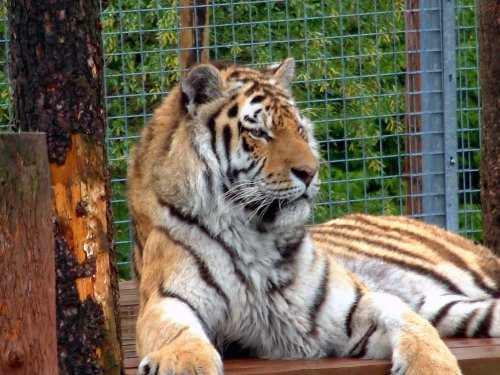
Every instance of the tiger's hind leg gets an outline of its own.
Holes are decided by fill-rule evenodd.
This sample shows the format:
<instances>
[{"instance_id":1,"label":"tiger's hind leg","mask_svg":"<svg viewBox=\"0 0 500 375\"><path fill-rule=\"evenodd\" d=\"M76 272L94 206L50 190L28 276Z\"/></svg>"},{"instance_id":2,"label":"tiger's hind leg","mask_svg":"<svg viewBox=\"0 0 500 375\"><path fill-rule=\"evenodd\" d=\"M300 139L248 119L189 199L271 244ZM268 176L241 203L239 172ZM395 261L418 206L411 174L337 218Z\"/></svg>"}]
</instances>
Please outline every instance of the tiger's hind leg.
<instances>
[{"instance_id":1,"label":"tiger's hind leg","mask_svg":"<svg viewBox=\"0 0 500 375\"><path fill-rule=\"evenodd\" d=\"M420 315L429 320L437 329L442 337L500 337L500 299L488 298L473 299L462 295L447 294L445 295L432 295L422 299L422 303L418 306L417 311Z\"/></svg>"},{"instance_id":2,"label":"tiger's hind leg","mask_svg":"<svg viewBox=\"0 0 500 375\"><path fill-rule=\"evenodd\" d=\"M345 347L344 356L357 356L365 358L386 358L392 353L392 375L457 375L461 374L457 361L440 337L436 329L426 320L410 309L411 308L396 296L383 293L373 293L367 292L362 295L357 302L356 307L350 315L349 326L350 335Z\"/></svg>"}]
</instances>

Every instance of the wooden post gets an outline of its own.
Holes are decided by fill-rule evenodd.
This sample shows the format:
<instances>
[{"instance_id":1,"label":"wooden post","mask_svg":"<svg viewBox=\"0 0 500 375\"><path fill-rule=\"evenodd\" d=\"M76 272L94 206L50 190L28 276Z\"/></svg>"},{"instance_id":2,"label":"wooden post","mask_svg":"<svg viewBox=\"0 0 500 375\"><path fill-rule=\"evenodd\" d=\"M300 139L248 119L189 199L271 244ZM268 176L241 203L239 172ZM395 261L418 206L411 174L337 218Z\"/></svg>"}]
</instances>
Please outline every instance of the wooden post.
<instances>
[{"instance_id":1,"label":"wooden post","mask_svg":"<svg viewBox=\"0 0 500 375\"><path fill-rule=\"evenodd\" d=\"M45 135L40 133L34 134L0 134L0 373L12 375L21 374L57 374L56 310L54 254L52 227L52 214L50 206L50 191L49 168Z\"/></svg>"},{"instance_id":2,"label":"wooden post","mask_svg":"<svg viewBox=\"0 0 500 375\"><path fill-rule=\"evenodd\" d=\"M209 51L208 47L209 41L209 15L208 0L180 0L180 47L181 51L180 60L180 66L184 78L188 70L194 63L205 63L209 61Z\"/></svg>"},{"instance_id":3,"label":"wooden post","mask_svg":"<svg viewBox=\"0 0 500 375\"><path fill-rule=\"evenodd\" d=\"M14 126L23 131L45 131L47 135L53 197L57 298L57 326L59 373L64 374L123 374L123 364L118 313L118 291L110 198L109 174L105 143L106 126L104 105L102 43L101 39L98 0L13 1L9 0L10 52L12 60L11 79L13 86Z\"/></svg>"},{"instance_id":4,"label":"wooden post","mask_svg":"<svg viewBox=\"0 0 500 375\"><path fill-rule=\"evenodd\" d=\"M483 242L500 256L500 83L500 43L500 27L499 22L500 2L488 0L479 0L479 35L481 90L481 101L483 110L480 175L481 181L481 200L484 218L483 223Z\"/></svg>"},{"instance_id":5,"label":"wooden post","mask_svg":"<svg viewBox=\"0 0 500 375\"><path fill-rule=\"evenodd\" d=\"M406 193L407 193L406 204L406 214L409 215L421 214L423 212L422 193L423 189L422 182L422 141L421 134L422 128L421 119L422 117L420 73L421 67L420 61L419 14L419 0L406 0L406 6L405 19L406 31L405 35L406 43L406 52L405 56L406 60L406 113L405 120L406 126L405 159Z\"/></svg>"}]
</instances>

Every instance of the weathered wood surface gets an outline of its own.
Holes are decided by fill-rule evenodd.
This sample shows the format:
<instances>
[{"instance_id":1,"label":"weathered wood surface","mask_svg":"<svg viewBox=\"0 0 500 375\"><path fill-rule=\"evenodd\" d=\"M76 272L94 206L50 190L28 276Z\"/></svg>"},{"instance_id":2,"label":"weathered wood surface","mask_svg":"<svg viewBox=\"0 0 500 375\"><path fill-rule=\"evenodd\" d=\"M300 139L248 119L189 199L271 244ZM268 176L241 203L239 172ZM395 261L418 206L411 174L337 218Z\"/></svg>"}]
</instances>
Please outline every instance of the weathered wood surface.
<instances>
[{"instance_id":1,"label":"weathered wood surface","mask_svg":"<svg viewBox=\"0 0 500 375\"><path fill-rule=\"evenodd\" d=\"M50 206L50 190L49 167L45 133L28 134L0 133L0 374L57 374L56 314L55 275L52 224L52 214Z\"/></svg>"},{"instance_id":2,"label":"weathered wood surface","mask_svg":"<svg viewBox=\"0 0 500 375\"><path fill-rule=\"evenodd\" d=\"M233 359L224 361L225 375L255 374L298 375L324 375L328 374L335 375L388 375L390 371L390 362L385 360L367 360L351 358L327 358L329 359L313 360L274 361L254 359ZM464 375L498 375L500 368L500 338L494 339L458 339L446 340L447 344L458 359ZM135 352L135 324L137 317L139 301L135 281L120 282L120 315L122 320L123 334L123 344L125 356L126 375L135 375L139 361Z\"/></svg>"},{"instance_id":3,"label":"weathered wood surface","mask_svg":"<svg viewBox=\"0 0 500 375\"><path fill-rule=\"evenodd\" d=\"M44 1L8 0L11 65L11 78L13 93L14 126L21 131L43 131L47 133L48 151L54 195L54 228L56 263L57 327L59 370L61 374L122 374L123 370L118 313L118 285L114 261L113 222L111 212L108 161L105 140L106 123L105 118L102 38L100 34L99 1L59 0Z\"/></svg>"},{"instance_id":4,"label":"weathered wood surface","mask_svg":"<svg viewBox=\"0 0 500 375\"><path fill-rule=\"evenodd\" d=\"M484 244L500 255L500 83L500 1L478 0L479 10L478 17L479 25L480 74L481 78L482 129L481 138L481 163L480 167L481 189L481 201L483 213L483 236Z\"/></svg>"},{"instance_id":5,"label":"weathered wood surface","mask_svg":"<svg viewBox=\"0 0 500 375\"><path fill-rule=\"evenodd\" d=\"M183 76L185 76L189 68L196 63L205 63L209 61L209 51L208 47L209 41L209 9L208 0L181 0L179 9L180 17L180 48L181 52L180 57L180 67L183 71Z\"/></svg>"},{"instance_id":6,"label":"weathered wood surface","mask_svg":"<svg viewBox=\"0 0 500 375\"><path fill-rule=\"evenodd\" d=\"M406 94L405 98L406 104L405 124L406 128L405 145L405 159L404 164L405 168L406 190L407 195L406 202L406 215L415 215L422 214L423 210L422 195L423 190L422 173L422 106L420 49L420 0L406 0L405 24L406 26L405 39L406 51L405 55L406 71L405 79L406 85Z\"/></svg>"}]
</instances>

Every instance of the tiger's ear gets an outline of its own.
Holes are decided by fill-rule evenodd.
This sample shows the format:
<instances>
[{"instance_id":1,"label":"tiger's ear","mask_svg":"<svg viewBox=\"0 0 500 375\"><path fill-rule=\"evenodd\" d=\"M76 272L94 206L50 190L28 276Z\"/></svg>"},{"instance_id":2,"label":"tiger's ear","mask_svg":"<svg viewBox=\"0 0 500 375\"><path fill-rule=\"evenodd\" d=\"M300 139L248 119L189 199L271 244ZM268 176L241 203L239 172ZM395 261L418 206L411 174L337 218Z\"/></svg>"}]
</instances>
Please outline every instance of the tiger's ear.
<instances>
[{"instance_id":1,"label":"tiger's ear","mask_svg":"<svg viewBox=\"0 0 500 375\"><path fill-rule=\"evenodd\" d=\"M222 96L223 83L222 78L218 70L214 67L210 65L200 65L193 68L188 74L181 84L181 89L187 100L187 108L189 113L193 114L196 108L200 105Z\"/></svg>"},{"instance_id":2,"label":"tiger's ear","mask_svg":"<svg viewBox=\"0 0 500 375\"><path fill-rule=\"evenodd\" d=\"M295 60L292 58L287 58L286 60L276 67L274 67L271 69L274 75L274 77L280 85L287 89L289 89L293 80L295 76Z\"/></svg>"}]
</instances>

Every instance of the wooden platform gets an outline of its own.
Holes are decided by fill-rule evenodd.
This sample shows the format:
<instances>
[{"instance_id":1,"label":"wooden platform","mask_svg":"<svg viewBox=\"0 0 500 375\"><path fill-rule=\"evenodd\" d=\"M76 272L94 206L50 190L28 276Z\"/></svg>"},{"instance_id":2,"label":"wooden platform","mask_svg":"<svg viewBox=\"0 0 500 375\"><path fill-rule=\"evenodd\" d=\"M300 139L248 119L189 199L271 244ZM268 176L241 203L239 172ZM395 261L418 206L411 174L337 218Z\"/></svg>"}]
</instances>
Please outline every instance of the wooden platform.
<instances>
[{"instance_id":1,"label":"wooden platform","mask_svg":"<svg viewBox=\"0 0 500 375\"><path fill-rule=\"evenodd\" d=\"M224 361L225 374L229 375L252 374L265 374L324 375L328 374L337 375L389 375L390 361L374 360L328 358L330 359L314 360L274 361L254 359L246 359L228 360ZM458 359L464 375L500 375L500 338L495 339L458 339L446 340L447 344ZM135 350L135 323L138 311L138 298L135 281L120 282L120 293L122 337L125 359L126 375L136 374L136 370L139 363Z\"/></svg>"}]
</instances>

